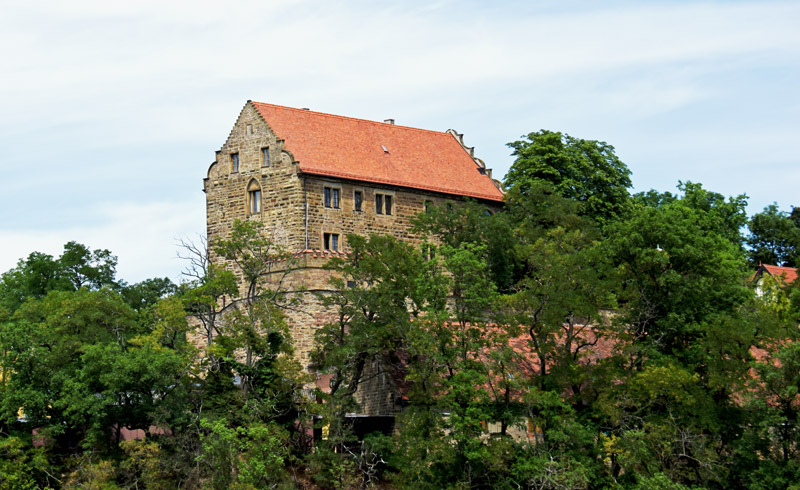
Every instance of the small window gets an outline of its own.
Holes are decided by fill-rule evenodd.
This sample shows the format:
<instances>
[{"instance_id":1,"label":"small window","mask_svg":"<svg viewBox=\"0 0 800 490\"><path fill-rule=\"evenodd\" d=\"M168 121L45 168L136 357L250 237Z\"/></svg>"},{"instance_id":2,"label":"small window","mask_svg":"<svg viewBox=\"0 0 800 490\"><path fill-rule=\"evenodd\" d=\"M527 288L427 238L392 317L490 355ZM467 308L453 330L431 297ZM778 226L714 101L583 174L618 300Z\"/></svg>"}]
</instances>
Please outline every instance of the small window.
<instances>
[{"instance_id":1,"label":"small window","mask_svg":"<svg viewBox=\"0 0 800 490\"><path fill-rule=\"evenodd\" d=\"M327 250L337 251L339 248L339 235L332 233L324 233L323 235L324 249Z\"/></svg>"},{"instance_id":2,"label":"small window","mask_svg":"<svg viewBox=\"0 0 800 490\"><path fill-rule=\"evenodd\" d=\"M358 212L362 212L362 208L363 196L362 191L354 191L354 210Z\"/></svg>"},{"instance_id":3,"label":"small window","mask_svg":"<svg viewBox=\"0 0 800 490\"><path fill-rule=\"evenodd\" d=\"M392 215L393 197L394 196L390 195L376 194L376 213L381 214Z\"/></svg>"},{"instance_id":4,"label":"small window","mask_svg":"<svg viewBox=\"0 0 800 490\"><path fill-rule=\"evenodd\" d=\"M259 213L261 210L261 190L255 190L253 191L249 191L250 211L251 214Z\"/></svg>"},{"instance_id":5,"label":"small window","mask_svg":"<svg viewBox=\"0 0 800 490\"><path fill-rule=\"evenodd\" d=\"M233 153L232 155L231 153L231 158L232 172L239 172L239 154L237 153Z\"/></svg>"},{"instance_id":6,"label":"small window","mask_svg":"<svg viewBox=\"0 0 800 490\"><path fill-rule=\"evenodd\" d=\"M262 166L265 167L269 167L270 165L270 153L269 148L262 148Z\"/></svg>"},{"instance_id":7,"label":"small window","mask_svg":"<svg viewBox=\"0 0 800 490\"><path fill-rule=\"evenodd\" d=\"M248 186L247 190L248 206L248 212L251 214L261 213L261 188L256 180L252 180Z\"/></svg>"},{"instance_id":8,"label":"small window","mask_svg":"<svg viewBox=\"0 0 800 490\"><path fill-rule=\"evenodd\" d=\"M427 215L429 213L433 205L434 204L430 201L425 201L424 204L424 211Z\"/></svg>"},{"instance_id":9,"label":"small window","mask_svg":"<svg viewBox=\"0 0 800 490\"><path fill-rule=\"evenodd\" d=\"M324 187L324 206L330 208L339 208L340 194L340 189L336 188L328 187Z\"/></svg>"}]
</instances>

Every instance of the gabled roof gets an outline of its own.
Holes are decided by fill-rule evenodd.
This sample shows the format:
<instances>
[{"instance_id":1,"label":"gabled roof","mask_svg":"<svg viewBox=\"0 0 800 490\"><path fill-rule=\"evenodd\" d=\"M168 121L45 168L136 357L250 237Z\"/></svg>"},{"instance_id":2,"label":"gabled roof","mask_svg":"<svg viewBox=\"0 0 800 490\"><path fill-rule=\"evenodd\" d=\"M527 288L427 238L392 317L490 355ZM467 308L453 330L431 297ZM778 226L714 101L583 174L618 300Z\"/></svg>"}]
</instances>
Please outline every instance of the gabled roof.
<instances>
[{"instance_id":1,"label":"gabled roof","mask_svg":"<svg viewBox=\"0 0 800 490\"><path fill-rule=\"evenodd\" d=\"M399 186L501 202L504 196L488 175L481 173L482 168L452 134L408 127L262 103L253 101L254 106L279 139L283 139L285 149L293 155L303 173Z\"/></svg>"},{"instance_id":2,"label":"gabled roof","mask_svg":"<svg viewBox=\"0 0 800 490\"><path fill-rule=\"evenodd\" d=\"M762 264L753 276L757 278L761 274L766 273L776 277L783 277L783 281L787 284L794 282L798 276L797 268Z\"/></svg>"}]
</instances>

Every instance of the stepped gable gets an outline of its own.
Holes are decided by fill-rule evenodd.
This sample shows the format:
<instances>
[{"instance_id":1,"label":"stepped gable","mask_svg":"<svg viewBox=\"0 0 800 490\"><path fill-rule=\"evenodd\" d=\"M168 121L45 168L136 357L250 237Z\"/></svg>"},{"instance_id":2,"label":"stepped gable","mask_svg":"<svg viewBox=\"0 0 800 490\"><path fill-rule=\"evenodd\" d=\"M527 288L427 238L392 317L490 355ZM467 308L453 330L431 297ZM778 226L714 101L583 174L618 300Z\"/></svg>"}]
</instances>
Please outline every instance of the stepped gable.
<instances>
[{"instance_id":1,"label":"stepped gable","mask_svg":"<svg viewBox=\"0 0 800 490\"><path fill-rule=\"evenodd\" d=\"M399 186L492 201L502 201L503 193L487 172L481 161L471 156L471 150L463 146L457 134L418 129L385 122L376 122L257 102L253 102L256 109L279 139L283 139L285 149L291 153L302 173Z\"/></svg>"}]
</instances>

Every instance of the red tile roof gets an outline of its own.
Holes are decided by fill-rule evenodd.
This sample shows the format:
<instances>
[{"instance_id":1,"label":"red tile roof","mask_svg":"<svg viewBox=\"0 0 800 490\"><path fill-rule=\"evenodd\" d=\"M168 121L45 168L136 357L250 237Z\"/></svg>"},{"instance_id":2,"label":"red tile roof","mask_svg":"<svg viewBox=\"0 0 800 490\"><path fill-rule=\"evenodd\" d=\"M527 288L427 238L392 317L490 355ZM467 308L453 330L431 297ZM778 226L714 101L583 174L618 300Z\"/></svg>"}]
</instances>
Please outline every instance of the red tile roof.
<instances>
[{"instance_id":1,"label":"red tile roof","mask_svg":"<svg viewBox=\"0 0 800 490\"><path fill-rule=\"evenodd\" d=\"M501 202L503 195L488 175L479 173L480 166L452 134L408 127L262 103L252 102L277 137L284 140L285 149L291 152L303 173L335 177L368 182L386 184Z\"/></svg>"},{"instance_id":2,"label":"red tile roof","mask_svg":"<svg viewBox=\"0 0 800 490\"><path fill-rule=\"evenodd\" d=\"M791 283L797 279L798 275L797 268L762 264L756 274L757 275L761 272L765 271L772 276L779 277L783 276L785 283L787 284Z\"/></svg>"}]
</instances>

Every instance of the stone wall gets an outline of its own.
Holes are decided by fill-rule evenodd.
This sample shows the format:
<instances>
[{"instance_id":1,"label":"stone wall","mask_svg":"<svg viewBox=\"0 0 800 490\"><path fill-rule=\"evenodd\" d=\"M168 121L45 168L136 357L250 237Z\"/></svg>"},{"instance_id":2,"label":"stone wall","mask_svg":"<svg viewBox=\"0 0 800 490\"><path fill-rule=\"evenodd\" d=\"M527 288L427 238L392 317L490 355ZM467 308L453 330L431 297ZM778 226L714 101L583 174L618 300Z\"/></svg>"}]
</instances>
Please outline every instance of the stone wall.
<instances>
[{"instance_id":1,"label":"stone wall","mask_svg":"<svg viewBox=\"0 0 800 490\"><path fill-rule=\"evenodd\" d=\"M204 190L206 194L207 236L210 243L216 238L227 236L235 220L253 220L264 222L274 242L293 250L304 249L304 203L301 180L298 176L297 165L293 163L291 155L284 150L283 141L277 138L252 105L248 103L243 109L226 142L216 154L216 161L210 166L207 177L204 181ZM248 188L254 181L261 191L260 211L251 214L248 199ZM233 170L233 155L238 155L238 171ZM268 167L264 162L264 148L269 150Z\"/></svg>"},{"instance_id":2,"label":"stone wall","mask_svg":"<svg viewBox=\"0 0 800 490\"><path fill-rule=\"evenodd\" d=\"M413 217L424 211L426 201L436 205L442 205L451 199L443 195L417 190L313 176L304 176L306 193L309 205L308 223L309 237L309 249L323 249L323 233L339 233L341 238L340 249L347 250L346 235L352 233L363 235L378 234L391 235L401 240L418 244L420 236L411 231ZM340 190L341 197L338 209L324 207L324 187ZM376 198L378 194L392 197L392 214L383 214L376 213ZM362 211L355 211L354 195L357 190L363 195Z\"/></svg>"}]
</instances>

